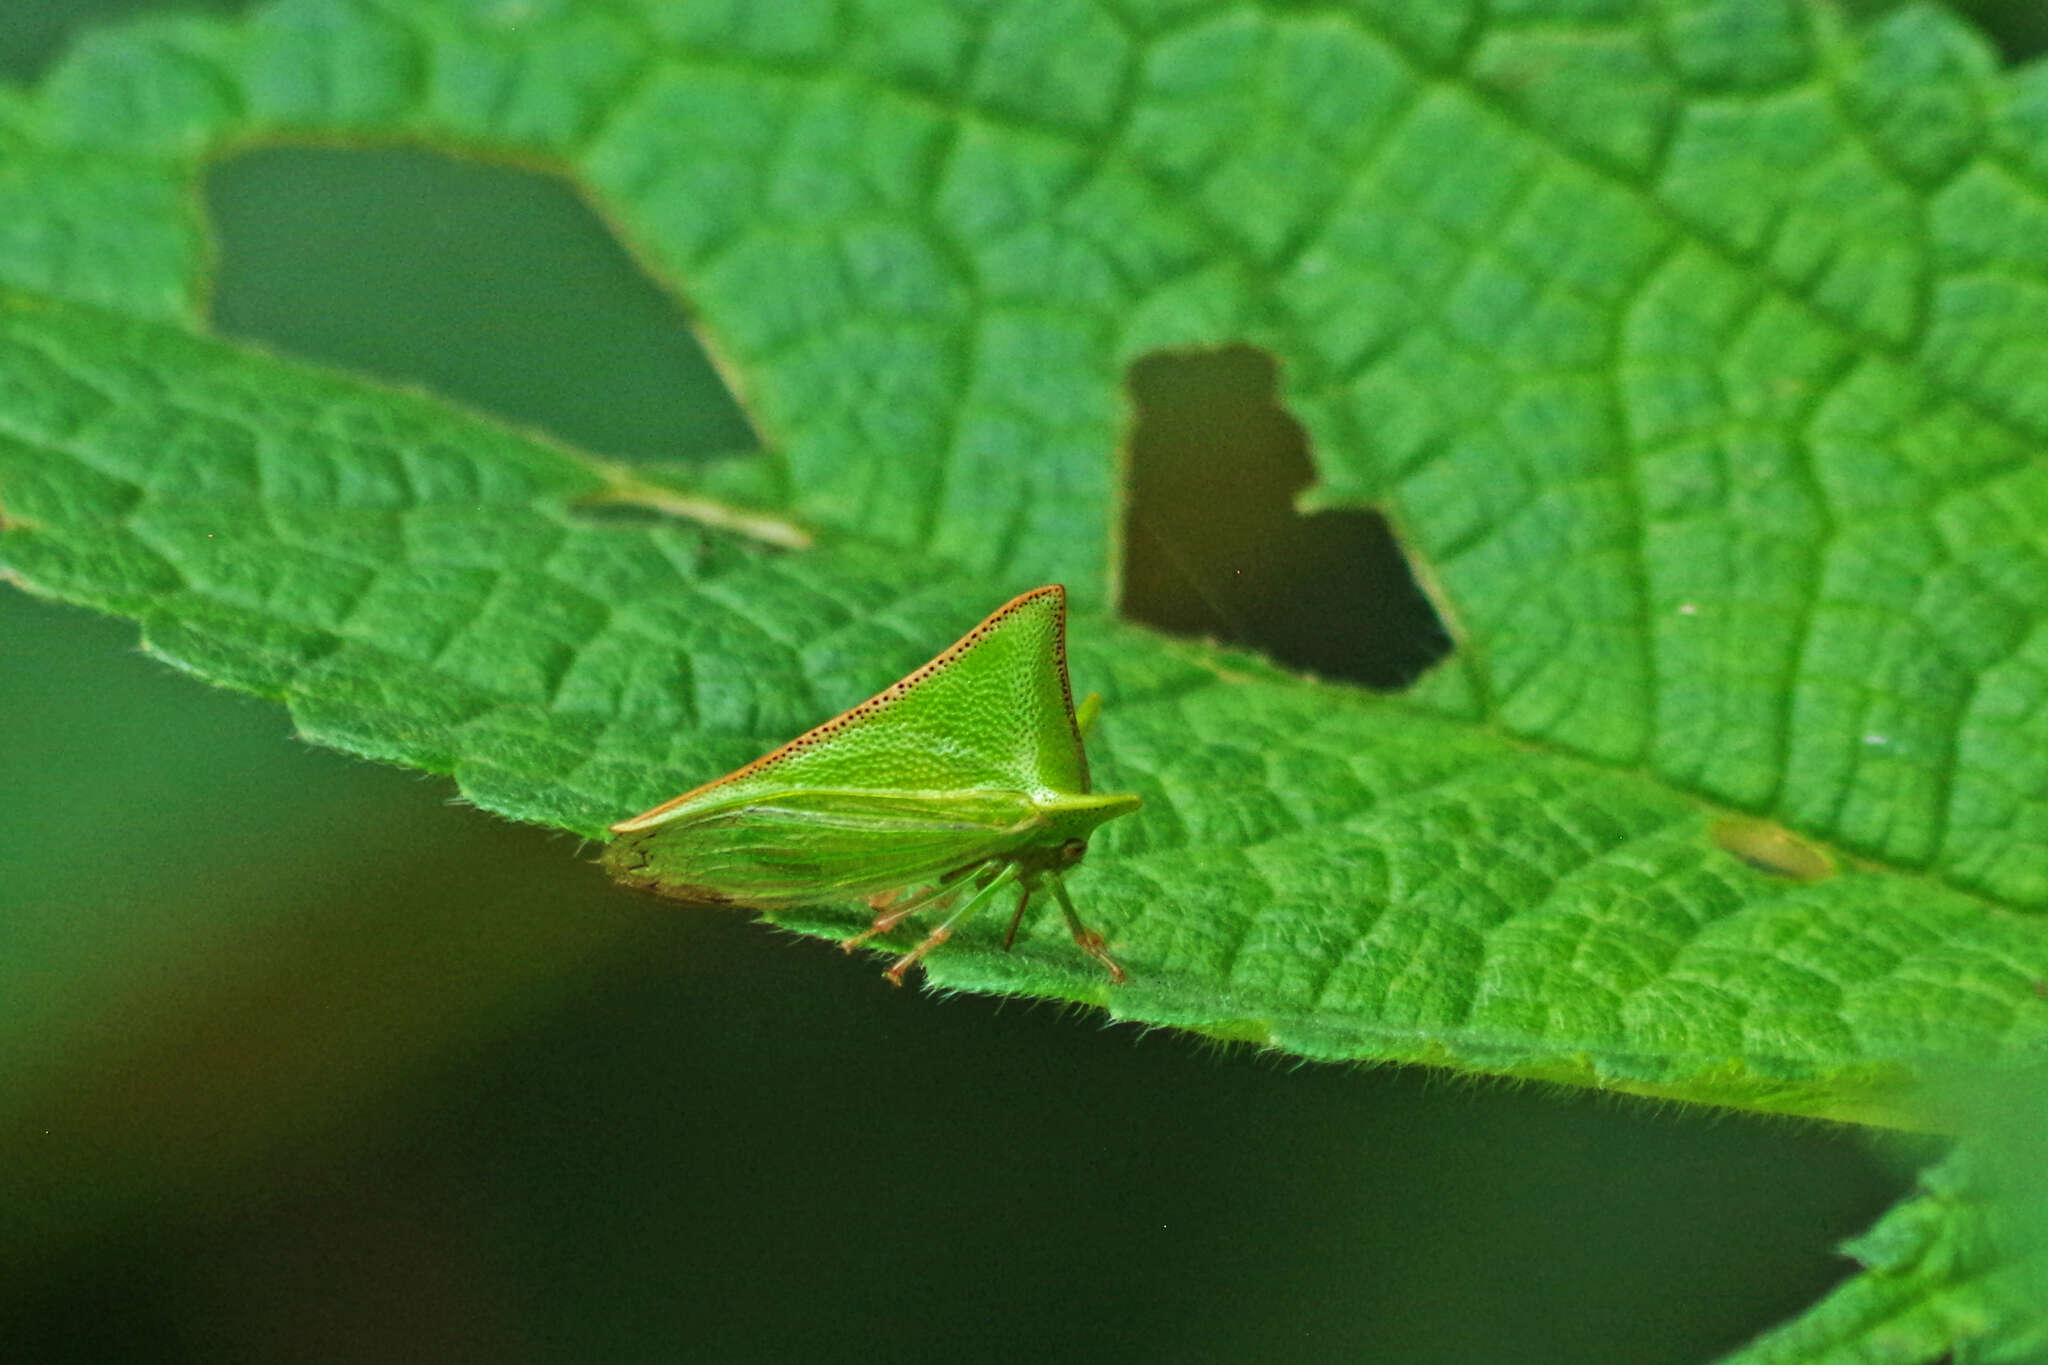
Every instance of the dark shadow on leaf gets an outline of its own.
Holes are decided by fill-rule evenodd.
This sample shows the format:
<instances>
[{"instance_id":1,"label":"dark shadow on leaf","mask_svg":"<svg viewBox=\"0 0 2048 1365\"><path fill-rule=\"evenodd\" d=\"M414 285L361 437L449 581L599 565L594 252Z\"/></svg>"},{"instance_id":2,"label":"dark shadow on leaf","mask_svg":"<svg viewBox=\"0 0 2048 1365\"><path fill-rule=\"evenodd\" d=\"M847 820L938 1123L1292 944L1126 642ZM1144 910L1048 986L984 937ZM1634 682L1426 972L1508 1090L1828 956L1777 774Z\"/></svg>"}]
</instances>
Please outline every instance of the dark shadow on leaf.
<instances>
[{"instance_id":1,"label":"dark shadow on leaf","mask_svg":"<svg viewBox=\"0 0 2048 1365\"><path fill-rule=\"evenodd\" d=\"M1127 616L1170 632L1209 637L1264 653L1288 666L1385 690L1403 688L1450 651L1449 638L1416 581L1384 518L1368 510L1331 510L1304 516L1295 510L1293 498L1313 480L1305 431L1278 403L1276 366L1267 354L1248 346L1233 346L1211 351L1154 354L1134 364L1128 380L1136 416L1131 435L1121 608Z\"/></svg>"}]
</instances>

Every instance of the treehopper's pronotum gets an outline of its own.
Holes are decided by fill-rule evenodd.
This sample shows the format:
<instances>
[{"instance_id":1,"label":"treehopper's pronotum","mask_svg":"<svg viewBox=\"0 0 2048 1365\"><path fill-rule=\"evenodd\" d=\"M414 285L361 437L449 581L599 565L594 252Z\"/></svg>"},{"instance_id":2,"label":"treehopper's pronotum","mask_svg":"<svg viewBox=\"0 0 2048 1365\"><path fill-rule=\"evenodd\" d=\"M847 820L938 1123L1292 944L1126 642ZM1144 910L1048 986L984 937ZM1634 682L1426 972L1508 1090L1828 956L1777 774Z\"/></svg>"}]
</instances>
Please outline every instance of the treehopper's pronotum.
<instances>
[{"instance_id":1,"label":"treehopper's pronotum","mask_svg":"<svg viewBox=\"0 0 2048 1365\"><path fill-rule=\"evenodd\" d=\"M1065 589L1053 584L1017 596L927 664L868 700L733 772L614 826L604 863L619 881L684 901L767 911L865 897L877 912L870 929L843 942L847 950L925 910L945 910L945 919L885 971L892 982L949 938L958 924L1011 888L1018 892L1006 949L1037 891L1049 888L1077 944L1121 983L1126 977L1096 932L1083 925L1063 882L1098 825L1139 808L1137 795L1092 793L1082 739L1101 703L1091 694L1076 713L1065 661Z\"/></svg>"}]
</instances>

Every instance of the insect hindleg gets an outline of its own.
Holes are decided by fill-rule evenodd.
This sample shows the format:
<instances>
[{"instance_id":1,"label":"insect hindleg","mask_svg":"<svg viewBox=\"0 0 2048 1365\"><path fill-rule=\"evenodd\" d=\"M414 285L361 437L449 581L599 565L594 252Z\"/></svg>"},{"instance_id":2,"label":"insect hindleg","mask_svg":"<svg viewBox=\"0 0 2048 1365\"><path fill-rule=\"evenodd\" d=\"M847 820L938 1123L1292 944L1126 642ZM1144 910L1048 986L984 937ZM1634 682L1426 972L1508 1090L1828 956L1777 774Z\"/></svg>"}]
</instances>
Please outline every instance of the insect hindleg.
<instances>
[{"instance_id":1,"label":"insect hindleg","mask_svg":"<svg viewBox=\"0 0 2048 1365\"><path fill-rule=\"evenodd\" d=\"M888 899L878 902L872 897L870 903L877 912L869 928L861 933L840 941L839 947L849 953L869 939L891 931L905 919L957 893L959 881L974 869L970 866L945 874L937 883L903 900Z\"/></svg>"},{"instance_id":2,"label":"insect hindleg","mask_svg":"<svg viewBox=\"0 0 2048 1365\"><path fill-rule=\"evenodd\" d=\"M998 875L984 884L952 913L923 940L885 970L884 974L892 983L900 986L908 969L949 939L954 927L995 897L998 892L1018 876L1015 865L1011 864Z\"/></svg>"},{"instance_id":3,"label":"insect hindleg","mask_svg":"<svg viewBox=\"0 0 2048 1365\"><path fill-rule=\"evenodd\" d=\"M1075 942L1082 950L1097 960L1108 970L1113 983L1122 984L1128 981L1128 974L1107 953L1102 936L1082 923L1060 876L1055 871L1044 874L1051 886Z\"/></svg>"}]
</instances>

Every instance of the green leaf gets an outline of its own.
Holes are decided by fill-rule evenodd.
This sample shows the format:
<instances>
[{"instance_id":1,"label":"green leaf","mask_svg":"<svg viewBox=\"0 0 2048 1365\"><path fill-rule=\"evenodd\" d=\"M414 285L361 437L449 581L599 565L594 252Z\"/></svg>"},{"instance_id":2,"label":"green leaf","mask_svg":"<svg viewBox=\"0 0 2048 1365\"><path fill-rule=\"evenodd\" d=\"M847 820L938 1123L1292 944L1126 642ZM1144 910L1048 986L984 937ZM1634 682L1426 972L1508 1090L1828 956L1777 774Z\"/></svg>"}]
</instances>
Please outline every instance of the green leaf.
<instances>
[{"instance_id":1,"label":"green leaf","mask_svg":"<svg viewBox=\"0 0 2048 1365\"><path fill-rule=\"evenodd\" d=\"M1969 1148L1961 1149L1946 1162L1923 1173L1920 1193L1892 1210L1866 1234L1843 1248L1866 1267L1805 1315L1724 1358L1723 1365L1832 1365L1836 1362L1932 1362L1961 1344L1972 1353L1956 1359L2021 1362L2038 1359L2048 1340L2034 1307L2044 1286L2039 1261L2004 1257L1996 1231L2002 1206L1973 1187Z\"/></svg>"},{"instance_id":2,"label":"green leaf","mask_svg":"<svg viewBox=\"0 0 2048 1365\"><path fill-rule=\"evenodd\" d=\"M1101 784L1145 796L1145 816L1104 829L1082 885L1138 983L1113 992L1075 960L1053 924L1004 955L985 925L933 962L940 984L1098 1000L1127 1018L1192 1026L1317 1057L1415 1060L1796 1112L1882 1117L1923 1060L2026 1057L2042 1046L2048 954L2036 923L1924 878L1854 866L1814 883L1757 871L1717 843L1715 809L1656 780L1516 743L1495 732L1096 619L1075 624L1072 667L1110 700L1092 747ZM996 585L961 575L908 584L900 557L855 547L790 555L685 524L619 525L589 511L607 485L602 465L403 396L67 304L16 301L0 318L0 478L9 523L0 545L12 573L44 591L139 618L150 650L204 677L285 700L303 734L348 751L450 773L480 806L587 835L749 757L908 669L980 614ZM853 911L784 915L785 922L839 936L862 919Z\"/></svg>"},{"instance_id":3,"label":"green leaf","mask_svg":"<svg viewBox=\"0 0 2048 1365\"><path fill-rule=\"evenodd\" d=\"M1071 998L1313 1056L1415 1060L1791 1112L1897 1119L1914 1078L1951 1061L2020 1062L2048 1048L2048 757L2036 721L2048 682L2041 445L2048 430L2048 89L2041 70L2000 74L1977 37L1927 6L1854 34L1807 4L1517 5L1484 23L1456 7L1280 12L1186 4L966 16L940 6L376 6L364 0L288 0L236 24L191 20L110 30L0 112L0 278L16 288L0 321L0 560L23 585L139 619L152 650L207 679L285 700L304 734L353 752L448 773L484 808L586 834L741 762L901 674L1016 589L1056 577L1099 606L1110 594L1121 369L1149 349L1250 340L1277 354L1317 447L1317 503L1385 506L1457 632L1457 654L1403 703L1284 675L1253 660L1084 616L1075 623L1075 680L1111 699L1095 748L1103 783L1144 793L1146 813L1105 833L1076 889L1139 981L1111 996L1042 928L1008 957L975 933L933 963L940 984ZM205 251L183 188L223 149L291 135L421 138L554 166L580 183L652 267L692 301L774 458L791 521L830 533L825 548L791 554L708 524L622 525L595 513L620 472L441 406L194 338ZM1818 880L1781 877L1736 829L1780 830ZM789 917L840 934L851 911Z\"/></svg>"},{"instance_id":4,"label":"green leaf","mask_svg":"<svg viewBox=\"0 0 2048 1365\"><path fill-rule=\"evenodd\" d=\"M1873 1228L1841 1248L1863 1268L1800 1318L1765 1334L1724 1359L1721 1365L1831 1365L1870 1362L1916 1365L1946 1359L1979 1364L2038 1361L2048 1348L2048 1320L2040 1310L2048 1300L2048 1144L2037 1118L2046 1097L2039 1072L1966 1096L1972 1134L1919 1176L1919 1192L1889 1211Z\"/></svg>"}]
</instances>

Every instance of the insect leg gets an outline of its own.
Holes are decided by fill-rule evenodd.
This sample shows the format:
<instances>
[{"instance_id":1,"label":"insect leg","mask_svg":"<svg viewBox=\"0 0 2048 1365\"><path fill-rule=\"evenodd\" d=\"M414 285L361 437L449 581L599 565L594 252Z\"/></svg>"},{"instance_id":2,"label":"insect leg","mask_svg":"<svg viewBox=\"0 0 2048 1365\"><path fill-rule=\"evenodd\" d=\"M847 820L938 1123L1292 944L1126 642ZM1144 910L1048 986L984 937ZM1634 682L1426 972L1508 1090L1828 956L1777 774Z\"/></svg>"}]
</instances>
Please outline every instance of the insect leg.
<instances>
[{"instance_id":1,"label":"insect leg","mask_svg":"<svg viewBox=\"0 0 2048 1365\"><path fill-rule=\"evenodd\" d=\"M884 974L892 983L901 986L905 972L933 950L940 946L950 938L954 925L963 921L991 899L1018 875L1014 863L999 875L985 884L963 903L923 940L885 970Z\"/></svg>"},{"instance_id":2,"label":"insect leg","mask_svg":"<svg viewBox=\"0 0 2048 1365\"><path fill-rule=\"evenodd\" d=\"M937 883L902 901L889 900L874 906L877 913L869 929L839 942L842 950L849 953L872 937L891 931L906 918L956 893L959 881L971 871L971 867L956 870L941 877Z\"/></svg>"},{"instance_id":3,"label":"insect leg","mask_svg":"<svg viewBox=\"0 0 2048 1365\"><path fill-rule=\"evenodd\" d=\"M1035 888L1031 882L1023 880L1016 910L1004 939L1003 947L1005 951L1010 951L1022 919L1029 904Z\"/></svg>"},{"instance_id":4,"label":"insect leg","mask_svg":"<svg viewBox=\"0 0 2048 1365\"><path fill-rule=\"evenodd\" d=\"M1045 875L1049 881L1076 944L1106 967L1114 984L1125 984L1129 975L1107 953L1102 936L1082 923L1059 874L1048 871Z\"/></svg>"}]
</instances>

